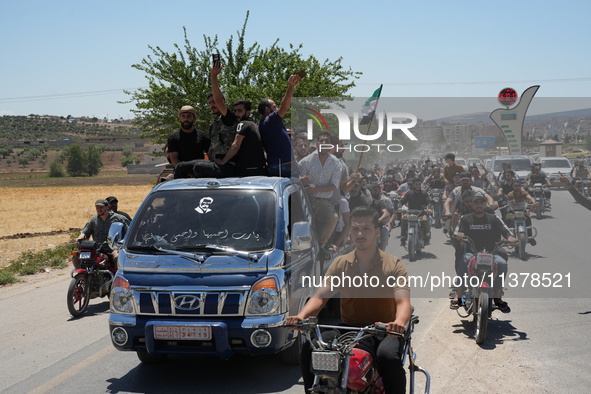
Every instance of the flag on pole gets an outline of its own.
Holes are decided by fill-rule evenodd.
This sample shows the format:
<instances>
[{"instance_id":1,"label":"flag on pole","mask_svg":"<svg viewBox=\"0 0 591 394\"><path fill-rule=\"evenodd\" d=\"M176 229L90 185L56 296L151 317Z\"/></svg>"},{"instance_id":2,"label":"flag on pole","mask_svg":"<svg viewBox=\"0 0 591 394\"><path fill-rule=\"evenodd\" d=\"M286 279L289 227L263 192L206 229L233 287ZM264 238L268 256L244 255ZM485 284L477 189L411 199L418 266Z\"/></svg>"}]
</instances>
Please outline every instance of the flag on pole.
<instances>
[{"instance_id":1,"label":"flag on pole","mask_svg":"<svg viewBox=\"0 0 591 394\"><path fill-rule=\"evenodd\" d=\"M362 125L369 124L375 115L375 111L377 106L378 100L381 94L382 84L365 103L361 110L362 118L359 124Z\"/></svg>"}]
</instances>

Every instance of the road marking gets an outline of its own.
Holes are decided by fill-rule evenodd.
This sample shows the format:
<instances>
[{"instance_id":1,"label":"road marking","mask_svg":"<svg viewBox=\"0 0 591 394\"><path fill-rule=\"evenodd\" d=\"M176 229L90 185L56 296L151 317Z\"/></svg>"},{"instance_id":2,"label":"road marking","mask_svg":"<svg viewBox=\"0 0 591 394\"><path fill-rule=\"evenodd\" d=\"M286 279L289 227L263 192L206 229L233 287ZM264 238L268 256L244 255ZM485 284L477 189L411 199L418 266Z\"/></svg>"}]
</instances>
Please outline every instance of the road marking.
<instances>
[{"instance_id":1,"label":"road marking","mask_svg":"<svg viewBox=\"0 0 591 394\"><path fill-rule=\"evenodd\" d=\"M94 363L107 356L108 354L116 351L111 344L107 346L98 352L72 367L68 369L51 379L28 393L33 394L38 394L45 393L54 388L66 380L79 374L80 372Z\"/></svg>"}]
</instances>

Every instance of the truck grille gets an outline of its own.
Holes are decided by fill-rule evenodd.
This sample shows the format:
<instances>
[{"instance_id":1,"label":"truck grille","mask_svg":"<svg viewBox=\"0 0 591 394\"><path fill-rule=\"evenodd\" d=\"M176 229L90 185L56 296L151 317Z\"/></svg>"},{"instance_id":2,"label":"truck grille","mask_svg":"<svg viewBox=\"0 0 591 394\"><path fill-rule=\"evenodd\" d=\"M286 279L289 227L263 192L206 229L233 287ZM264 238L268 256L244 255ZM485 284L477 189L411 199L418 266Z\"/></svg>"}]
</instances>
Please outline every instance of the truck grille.
<instances>
[{"instance_id":1,"label":"truck grille","mask_svg":"<svg viewBox=\"0 0 591 394\"><path fill-rule=\"evenodd\" d=\"M136 293L136 301L139 307L139 314L145 315L186 316L194 316L198 317L207 316L240 316L244 315L244 302L247 291L217 291L211 292L171 291L140 291Z\"/></svg>"}]
</instances>

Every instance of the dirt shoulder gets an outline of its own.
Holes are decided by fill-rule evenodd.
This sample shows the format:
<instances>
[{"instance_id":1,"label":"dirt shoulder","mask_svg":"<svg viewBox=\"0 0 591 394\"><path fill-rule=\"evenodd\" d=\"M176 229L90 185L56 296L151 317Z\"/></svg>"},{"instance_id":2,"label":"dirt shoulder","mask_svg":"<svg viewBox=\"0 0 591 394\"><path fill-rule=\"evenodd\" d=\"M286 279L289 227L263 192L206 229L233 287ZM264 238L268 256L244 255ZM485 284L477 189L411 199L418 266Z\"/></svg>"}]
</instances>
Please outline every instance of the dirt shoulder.
<instances>
[{"instance_id":1,"label":"dirt shoulder","mask_svg":"<svg viewBox=\"0 0 591 394\"><path fill-rule=\"evenodd\" d=\"M69 278L72 267L65 267L67 268L55 269L47 269L33 275L19 276L18 279L21 280L17 283L6 285L0 285L0 300L8 298L29 290L51 284Z\"/></svg>"}]
</instances>

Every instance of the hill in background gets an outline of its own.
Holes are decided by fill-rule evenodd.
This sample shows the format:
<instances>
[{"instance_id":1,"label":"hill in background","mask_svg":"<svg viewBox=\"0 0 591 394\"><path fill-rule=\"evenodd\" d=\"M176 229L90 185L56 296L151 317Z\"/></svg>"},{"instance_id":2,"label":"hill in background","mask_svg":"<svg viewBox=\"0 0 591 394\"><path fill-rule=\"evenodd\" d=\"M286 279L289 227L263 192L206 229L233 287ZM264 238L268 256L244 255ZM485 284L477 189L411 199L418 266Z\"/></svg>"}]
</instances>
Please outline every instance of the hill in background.
<instances>
[{"instance_id":1,"label":"hill in background","mask_svg":"<svg viewBox=\"0 0 591 394\"><path fill-rule=\"evenodd\" d=\"M28 140L32 141L45 140L61 140L66 139L75 140L79 140L91 137L140 137L140 131L132 125L130 121L116 120L110 122L102 121L96 118L89 118L85 117L79 118L31 115L29 116L4 116L0 117L0 141L7 141Z\"/></svg>"}]
</instances>

